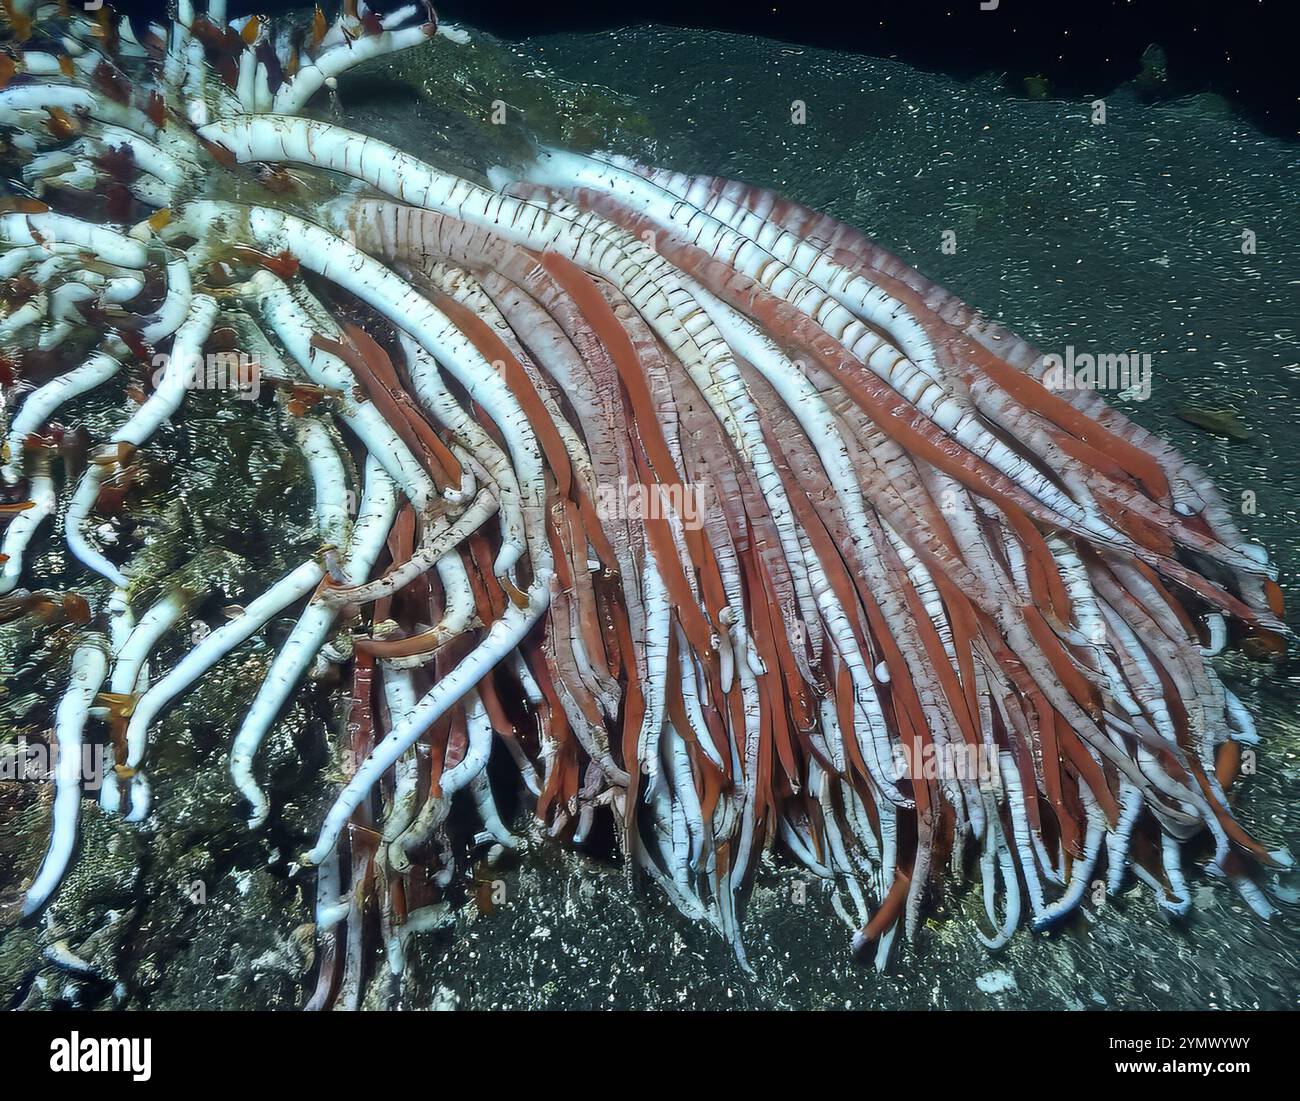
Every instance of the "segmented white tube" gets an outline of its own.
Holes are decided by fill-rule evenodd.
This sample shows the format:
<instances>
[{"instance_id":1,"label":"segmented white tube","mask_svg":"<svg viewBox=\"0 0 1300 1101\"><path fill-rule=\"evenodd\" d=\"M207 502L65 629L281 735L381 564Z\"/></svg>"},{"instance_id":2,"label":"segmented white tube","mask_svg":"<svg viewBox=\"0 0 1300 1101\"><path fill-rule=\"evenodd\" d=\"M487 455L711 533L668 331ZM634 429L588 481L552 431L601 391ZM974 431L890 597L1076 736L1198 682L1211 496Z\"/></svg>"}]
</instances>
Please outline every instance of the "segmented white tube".
<instances>
[{"instance_id":1,"label":"segmented white tube","mask_svg":"<svg viewBox=\"0 0 1300 1101\"><path fill-rule=\"evenodd\" d=\"M96 351L83 365L53 379L28 395L11 421L8 441L9 459L3 469L4 481L14 485L22 476L22 460L27 436L41 429L64 403L91 390L112 378L122 366L118 358L107 351Z\"/></svg>"},{"instance_id":2,"label":"segmented white tube","mask_svg":"<svg viewBox=\"0 0 1300 1101\"><path fill-rule=\"evenodd\" d=\"M144 244L97 224L51 212L25 214L15 213L0 215L0 241L21 245L44 244L52 242L74 245L89 251L108 263L127 268L143 268L147 261L147 250Z\"/></svg>"},{"instance_id":3,"label":"segmented white tube","mask_svg":"<svg viewBox=\"0 0 1300 1101\"><path fill-rule=\"evenodd\" d=\"M153 685L138 702L129 720L127 733L128 749L127 767L137 771L132 783L132 813L127 820L138 821L147 813L147 782L139 771L147 746L148 727L167 704L192 686L195 681L237 646L245 641L283 609L306 595L321 581L324 571L318 563L311 561L302 564L248 604L243 614L210 632L165 676ZM137 804L136 795L146 795L143 805Z\"/></svg>"},{"instance_id":4,"label":"segmented white tube","mask_svg":"<svg viewBox=\"0 0 1300 1101\"><path fill-rule=\"evenodd\" d=\"M81 798L83 733L92 703L107 674L107 642L101 635L88 635L73 654L69 684L56 710L55 733L58 755L51 839L43 863L24 900L23 913L28 916L43 906L62 880L74 849Z\"/></svg>"},{"instance_id":5,"label":"segmented white tube","mask_svg":"<svg viewBox=\"0 0 1300 1101\"><path fill-rule=\"evenodd\" d=\"M514 649L549 605L549 571L530 591L526 608L512 604L491 628L483 641L421 699L415 709L403 722L396 724L352 777L327 815L316 844L303 858L304 864L316 864L328 856L351 815L373 785L423 732L457 702Z\"/></svg>"},{"instance_id":6,"label":"segmented white tube","mask_svg":"<svg viewBox=\"0 0 1300 1101\"><path fill-rule=\"evenodd\" d=\"M202 348L215 323L218 309L216 300L208 294L199 294L192 297L186 319L177 331L161 377L154 390L131 418L112 435L111 440L117 443L126 443L138 448L148 441L161 425L179 410L192 380L195 367L201 363Z\"/></svg>"},{"instance_id":7,"label":"segmented white tube","mask_svg":"<svg viewBox=\"0 0 1300 1101\"><path fill-rule=\"evenodd\" d=\"M289 696L324 643L337 615L336 607L316 600L310 603L277 654L232 744L229 769L235 786L253 807L248 826L255 829L264 822L270 806L253 775L253 763L258 748ZM366 482L348 550L339 568L349 584L368 575L383 547L397 510L396 487L373 454L367 458Z\"/></svg>"},{"instance_id":8,"label":"segmented white tube","mask_svg":"<svg viewBox=\"0 0 1300 1101\"><path fill-rule=\"evenodd\" d=\"M28 494L33 506L13 516L9 522L0 545L0 554L7 555L7 560L0 564L0 595L10 592L15 588L22 574L26 550L32 538L42 522L54 512L57 502L53 480L47 470L41 470L31 477L28 487Z\"/></svg>"}]
</instances>

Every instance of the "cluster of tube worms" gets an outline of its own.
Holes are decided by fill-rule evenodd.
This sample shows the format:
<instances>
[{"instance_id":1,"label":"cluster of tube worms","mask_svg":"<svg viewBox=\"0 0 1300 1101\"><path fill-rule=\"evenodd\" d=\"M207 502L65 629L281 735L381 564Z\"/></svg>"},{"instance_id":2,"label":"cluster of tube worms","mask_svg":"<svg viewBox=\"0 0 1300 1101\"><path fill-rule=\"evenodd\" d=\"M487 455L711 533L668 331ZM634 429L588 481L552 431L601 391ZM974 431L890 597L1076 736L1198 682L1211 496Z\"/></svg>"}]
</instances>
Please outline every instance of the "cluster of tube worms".
<instances>
[{"instance_id":1,"label":"cluster of tube worms","mask_svg":"<svg viewBox=\"0 0 1300 1101\"><path fill-rule=\"evenodd\" d=\"M460 49L465 37L411 5L385 17L352 0L338 18L291 30L180 1L174 21L137 32L126 19L39 0L4 0L0 127L7 194L0 215L4 392L3 617L75 630L52 736L71 761L85 738L111 739L115 764L99 796L103 809L138 822L150 815L150 729L203 675L279 616L297 617L230 743L230 776L258 828L272 809L258 776L258 749L304 679L339 670L336 753L352 763L302 865L317 869L318 1007L359 996L368 912L378 912L391 965L457 871L448 813L458 799L478 817L478 843L519 846L497 809L486 766L493 753L509 763L546 834L581 846L606 815L625 860L658 884L683 914L714 925L745 963L740 918L763 851L775 846L824 881L860 952L883 968L897 937L910 937L947 876L981 878L990 947L1006 944L1024 917L1041 929L1074 911L1099 876L1115 891L1134 875L1173 916L1189 910L1185 849L1267 915L1259 871L1291 863L1236 822L1227 794L1255 725L1209 661L1231 640L1267 654L1283 646L1280 594L1264 549L1245 540L1204 473L1086 389L1045 385L1043 356L848 226L755 187L557 150L478 182L446 173L387 144L304 113L314 96L352 65L402 48ZM197 596L177 587L143 606L146 579L110 533L130 504L131 469L162 424L183 416L193 365L219 343L245 353L275 396L240 412L282 423L311 471L320 549L163 669L151 657ZM121 388L121 420L76 478L57 477L56 445L82 395ZM53 896L72 856L83 795L79 776L59 773L48 853L26 896L31 913ZM67 593L23 590L24 561L50 525L81 571ZM143 386L136 366L162 353L166 367Z\"/></svg>"}]
</instances>

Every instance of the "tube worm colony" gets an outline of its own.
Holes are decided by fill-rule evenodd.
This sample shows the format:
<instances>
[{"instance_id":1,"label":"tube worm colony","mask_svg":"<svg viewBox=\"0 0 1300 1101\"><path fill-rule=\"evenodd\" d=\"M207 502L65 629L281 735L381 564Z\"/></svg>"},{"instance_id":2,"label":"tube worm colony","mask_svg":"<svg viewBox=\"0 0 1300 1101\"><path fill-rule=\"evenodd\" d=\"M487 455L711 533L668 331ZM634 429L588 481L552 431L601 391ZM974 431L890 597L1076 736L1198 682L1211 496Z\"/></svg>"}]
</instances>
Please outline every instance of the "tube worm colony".
<instances>
[{"instance_id":1,"label":"tube worm colony","mask_svg":"<svg viewBox=\"0 0 1300 1101\"><path fill-rule=\"evenodd\" d=\"M0 118L8 195L0 219L5 401L3 615L77 630L53 733L70 760L86 738L111 738L116 766L101 790L103 809L140 822L150 813L150 734L160 715L220 661L279 615L297 616L231 742L230 773L258 828L272 809L258 778L258 749L300 683L332 663L342 671L339 753L355 761L303 862L317 868L318 1007L359 996L365 909L379 912L392 967L456 871L447 817L456 799L478 816L481 841L518 846L493 801L489 756L511 761L548 835L582 845L599 814L612 818L620 848L686 915L715 925L744 963L739 917L761 853L774 844L826 881L859 951L883 968L898 935L911 936L945 874L980 876L992 948L1006 943L1023 918L1042 929L1073 911L1102 869L1112 890L1135 875L1172 915L1191 907L1182 860L1191 842L1266 916L1258 870L1291 863L1236 822L1226 795L1255 726L1208 661L1231 639L1270 652L1283 645L1280 594L1263 548L1245 541L1205 475L1088 390L1045 386L1043 357L851 228L756 187L546 149L519 179L499 171L486 187L302 111L345 68L438 34L424 8L379 15L357 2L297 33L180 2L174 22L139 33L125 19L32 0L3 0L8 35L0 61ZM148 605L131 559L99 539L154 432L184 411L192 366L221 341L249 354L278 397L247 414L279 417L311 471L321 548L164 669L149 658L202 594L172 588ZM55 443L76 398L114 386L124 391L119 424L75 479L56 477ZM59 778L49 851L26 897L30 913L52 897L72 855L82 794L78 776ZM82 570L75 593L19 589L34 537L61 517L63 542ZM159 352L166 362L148 389L121 381Z\"/></svg>"}]
</instances>

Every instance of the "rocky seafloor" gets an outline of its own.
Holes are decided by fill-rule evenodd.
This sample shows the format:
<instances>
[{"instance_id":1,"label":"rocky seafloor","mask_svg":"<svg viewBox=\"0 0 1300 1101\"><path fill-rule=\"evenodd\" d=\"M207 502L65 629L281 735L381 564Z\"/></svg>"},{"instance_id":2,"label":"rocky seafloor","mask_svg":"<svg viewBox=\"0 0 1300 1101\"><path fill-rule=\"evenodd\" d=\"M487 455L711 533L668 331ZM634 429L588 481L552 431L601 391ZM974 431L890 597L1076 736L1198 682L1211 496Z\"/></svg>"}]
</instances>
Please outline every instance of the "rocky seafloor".
<instances>
[{"instance_id":1,"label":"rocky seafloor","mask_svg":"<svg viewBox=\"0 0 1300 1101\"><path fill-rule=\"evenodd\" d=\"M1148 103L1134 87L1106 93L1107 122L1094 125L1090 103L1056 99L1039 86L1020 96L991 77L965 83L891 62L715 33L646 28L595 36L550 36L506 44L480 35L462 48L444 41L351 73L320 111L463 173L527 155L533 137L578 148L609 148L684 170L723 174L776 188L862 227L930 275L1049 350L1151 351L1154 377L1150 401L1120 404L1208 469L1232 498L1255 494L1244 528L1271 548L1293 608L1300 555L1300 431L1293 411L1300 392L1300 237L1296 147L1260 135L1212 96ZM521 812L525 851L495 864L483 853L448 904L443 927L412 937L400 981L377 970L364 1002L372 1008L1294 1008L1300 957L1294 882L1275 880L1280 915L1260 922L1227 884L1193 869L1194 915L1173 926L1139 887L1091 906L1052 934L1021 933L995 956L974 940L979 890L957 885L882 976L857 964L822 887L778 855L767 857L747 912L746 942L755 977L745 976L717 935L682 919L656 891L608 861L542 843ZM154 731L154 812L142 828L125 825L85 799L79 860L51 907L34 921L18 923L16 904L46 845L49 787L0 779L0 1006L26 1008L291 1009L305 1002L313 971L312 880L291 863L313 835L332 791L330 685L304 689L263 749L259 765L278 801L269 826L251 834L226 772L229 737L288 625L277 621L208 676ZM143 509L159 571L203 568L233 604L298 560L313 540L303 467L269 419L226 395L194 393L185 415L150 444ZM1239 817L1271 843L1294 842L1300 831L1300 681L1293 656L1269 666L1230 656L1220 666L1265 735L1257 772L1234 792ZM66 672L66 638L34 638L16 626L0 628L0 746L40 735ZM65 566L55 530L33 562L44 584L57 583ZM75 408L94 437L113 421L113 405L95 396ZM1231 414L1249 438L1206 433L1188 422L1210 423ZM1240 251L1242 229L1257 235L1256 254ZM792 101L806 104L807 122L791 122ZM943 232L955 234L956 252L941 251ZM183 637L159 657L175 660Z\"/></svg>"}]
</instances>

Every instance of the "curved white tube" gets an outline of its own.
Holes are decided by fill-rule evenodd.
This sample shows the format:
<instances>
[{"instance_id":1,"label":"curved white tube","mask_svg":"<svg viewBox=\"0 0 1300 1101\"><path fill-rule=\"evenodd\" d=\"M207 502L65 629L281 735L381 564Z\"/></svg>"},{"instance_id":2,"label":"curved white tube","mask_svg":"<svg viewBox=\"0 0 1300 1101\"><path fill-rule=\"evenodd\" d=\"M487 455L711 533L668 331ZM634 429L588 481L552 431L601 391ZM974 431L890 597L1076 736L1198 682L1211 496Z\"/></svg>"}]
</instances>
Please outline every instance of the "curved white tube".
<instances>
[{"instance_id":1,"label":"curved white tube","mask_svg":"<svg viewBox=\"0 0 1300 1101\"><path fill-rule=\"evenodd\" d=\"M23 915L30 915L43 906L62 880L74 849L81 801L83 732L94 698L99 691L107 672L107 644L101 635L88 638L73 654L69 684L56 710L55 733L58 754L52 831L48 849L38 874L26 894L23 906Z\"/></svg>"},{"instance_id":2,"label":"curved white tube","mask_svg":"<svg viewBox=\"0 0 1300 1101\"><path fill-rule=\"evenodd\" d=\"M304 864L316 864L328 856L351 815L374 784L424 731L458 701L514 649L549 606L549 572L530 589L527 607L510 604L501 619L493 624L484 640L420 700L416 708L405 720L394 727L357 771L341 793L326 817L316 844L303 858ZM448 777L444 776L442 784L445 791Z\"/></svg>"}]
</instances>

